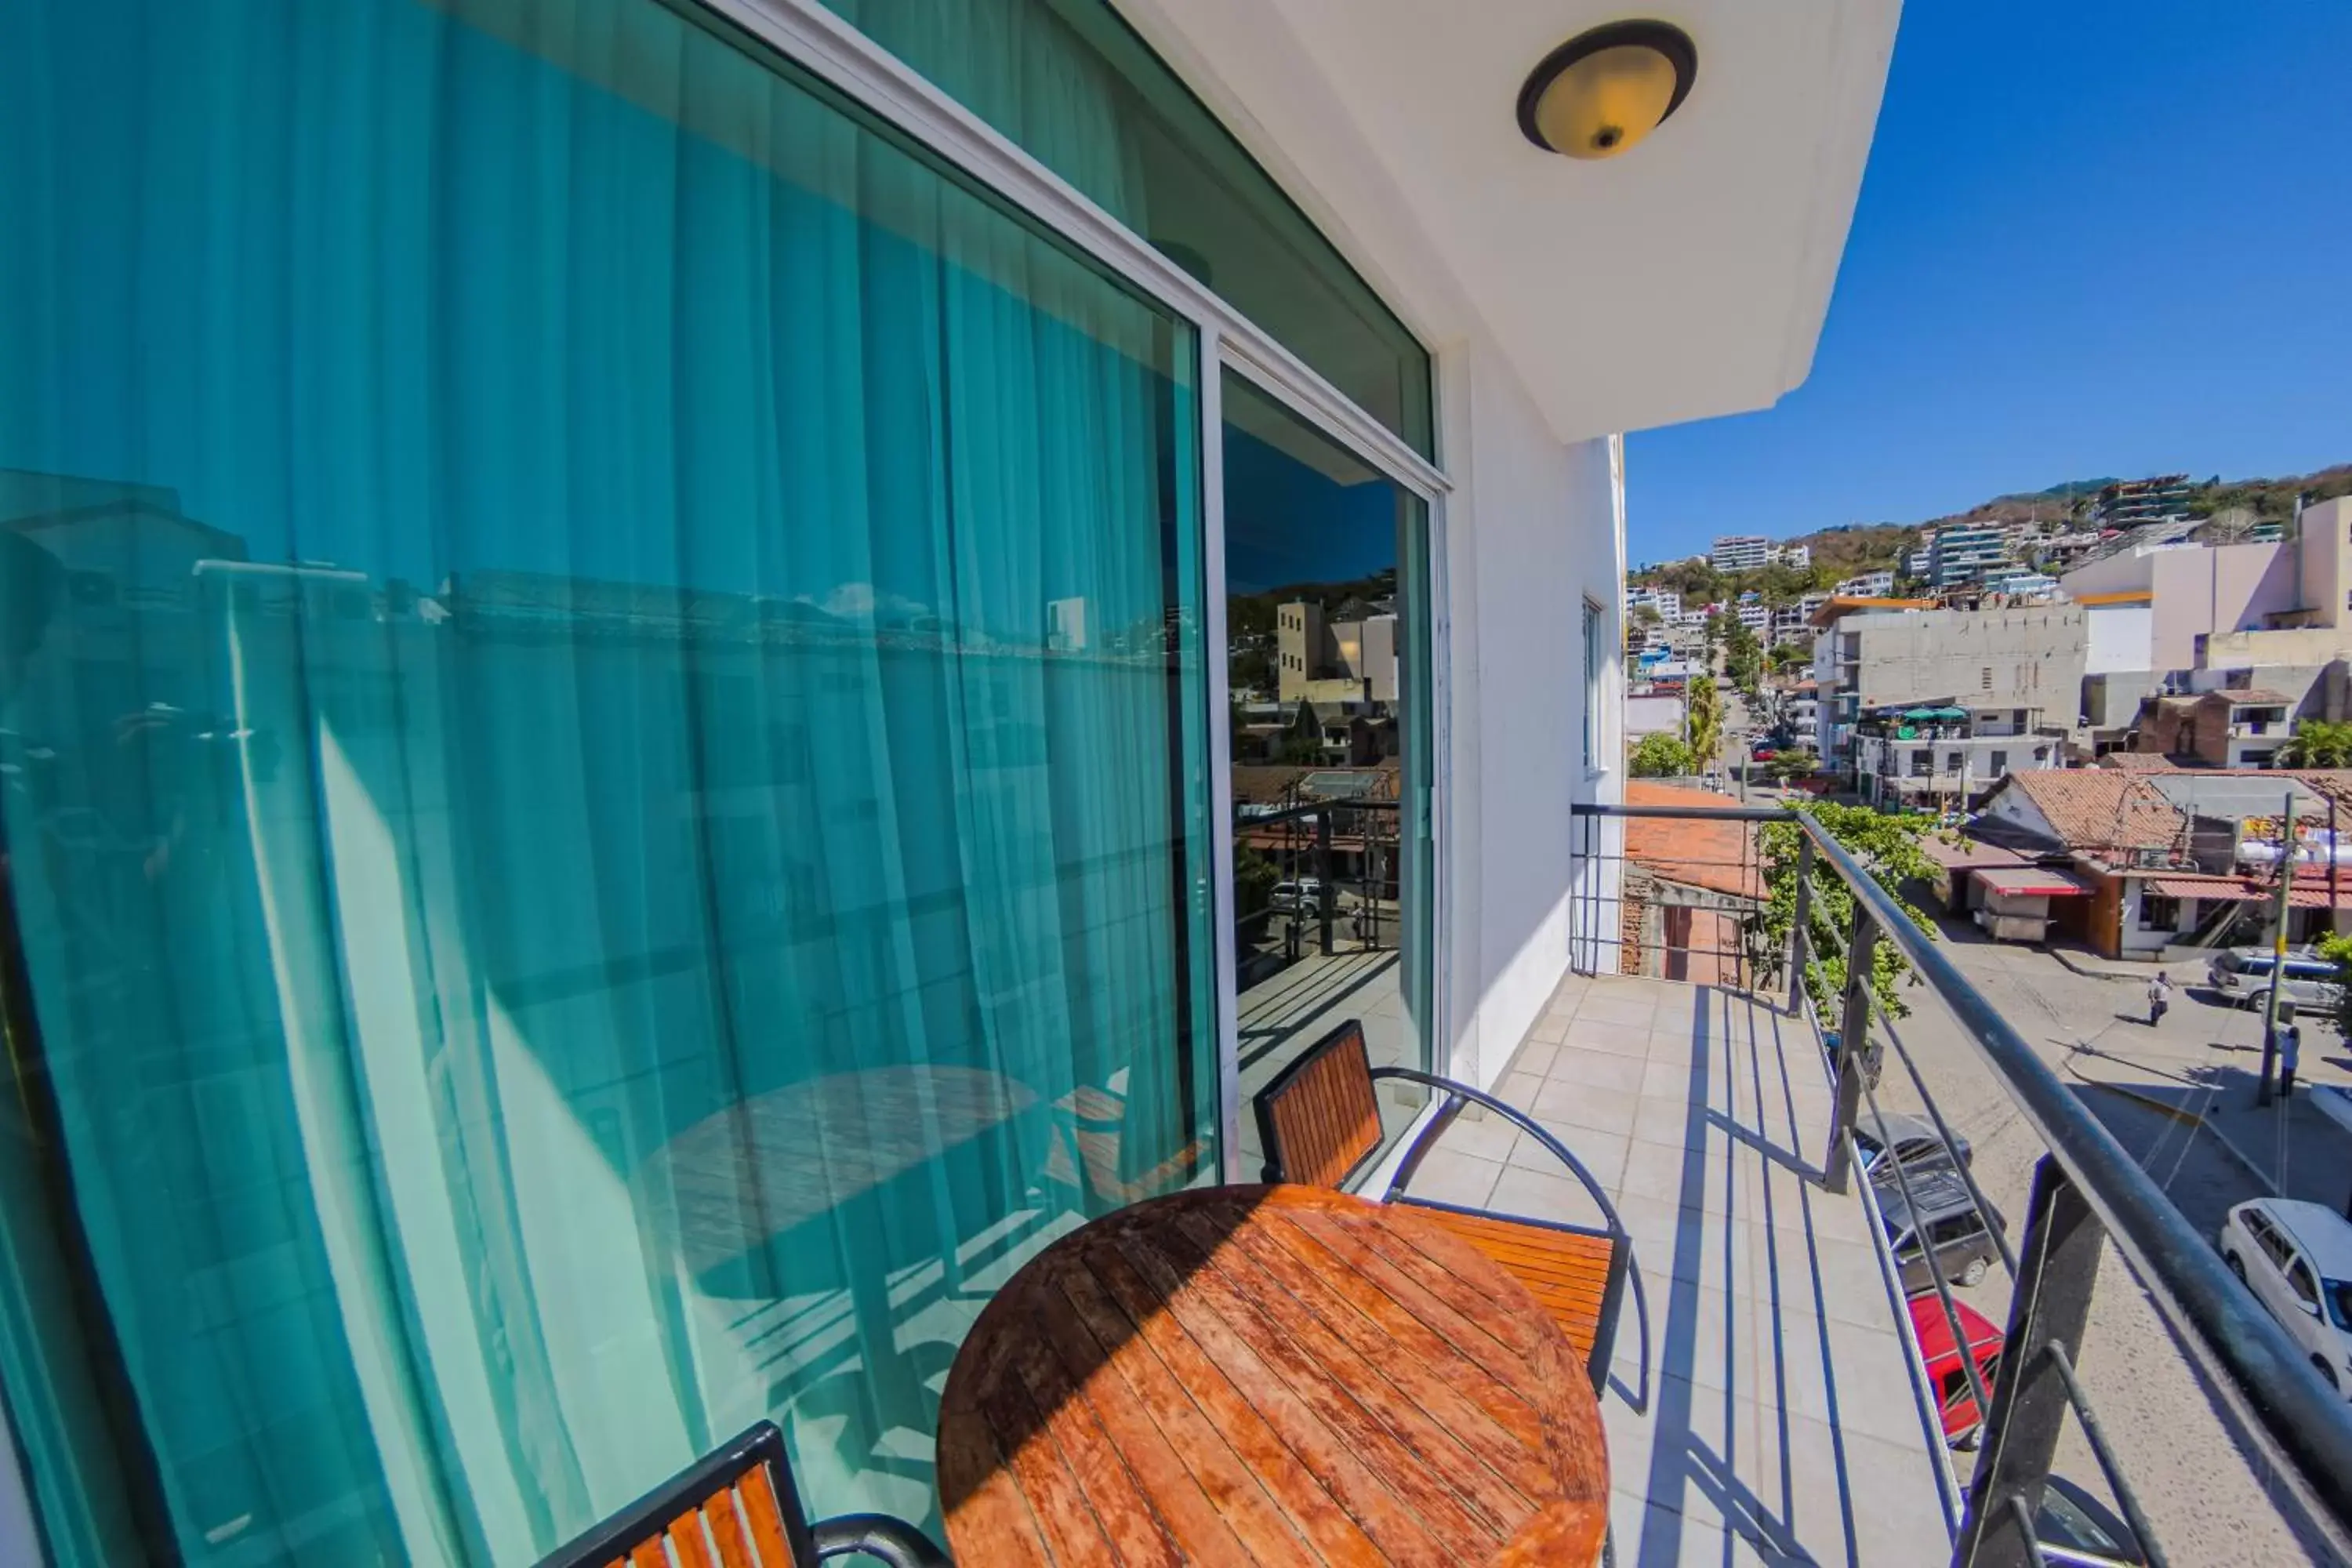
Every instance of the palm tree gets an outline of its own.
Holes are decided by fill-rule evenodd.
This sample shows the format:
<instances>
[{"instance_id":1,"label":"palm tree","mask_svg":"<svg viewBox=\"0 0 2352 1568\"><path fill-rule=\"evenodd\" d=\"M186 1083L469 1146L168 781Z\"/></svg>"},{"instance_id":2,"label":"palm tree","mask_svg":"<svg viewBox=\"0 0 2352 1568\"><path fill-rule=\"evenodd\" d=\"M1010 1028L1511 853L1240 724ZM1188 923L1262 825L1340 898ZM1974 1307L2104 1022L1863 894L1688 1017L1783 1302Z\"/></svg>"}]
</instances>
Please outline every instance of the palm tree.
<instances>
[{"instance_id":1,"label":"palm tree","mask_svg":"<svg viewBox=\"0 0 2352 1568\"><path fill-rule=\"evenodd\" d=\"M2281 766L2330 768L2352 767L2352 722L2307 719L2296 721L2292 737L2281 747L2276 759Z\"/></svg>"}]
</instances>

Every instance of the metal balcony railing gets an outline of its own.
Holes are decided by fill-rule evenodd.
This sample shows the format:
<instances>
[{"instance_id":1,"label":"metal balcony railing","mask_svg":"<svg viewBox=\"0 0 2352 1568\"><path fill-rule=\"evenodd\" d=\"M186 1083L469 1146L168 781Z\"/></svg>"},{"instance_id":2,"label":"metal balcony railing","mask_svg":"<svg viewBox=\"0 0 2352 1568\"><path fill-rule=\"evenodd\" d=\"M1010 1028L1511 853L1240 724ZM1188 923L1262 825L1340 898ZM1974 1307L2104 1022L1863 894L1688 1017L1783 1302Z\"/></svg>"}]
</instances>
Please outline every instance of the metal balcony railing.
<instances>
[{"instance_id":1,"label":"metal balcony railing","mask_svg":"<svg viewBox=\"0 0 2352 1568\"><path fill-rule=\"evenodd\" d=\"M1622 884L1624 820L1646 817L1748 824L1737 857L1682 859L1678 847L1640 858L1641 875L1670 883L1727 882L1695 874L1710 865L1754 886L1751 913L1760 913L1770 869L1756 848L1756 824L1798 825L1793 926L1785 950L1769 951L1760 919L1746 919L1730 937L1721 918L1709 923L1718 941L1677 950L1665 969L1705 962L1720 984L1786 984L1789 1013L1814 1017L1833 1011L1834 1029L1819 1029L1834 1109L1819 1182L1832 1193L1848 1190L1855 1163L1853 1131L1864 1107L1878 1116L1880 1074L1891 1046L1933 1122L1940 1148L1926 1155L1884 1152L1866 1185L1912 1209L1912 1182L1926 1165L1958 1173L1981 1214L1996 1215L1911 1051L1865 979L1881 943L1900 952L2043 1146L2014 1245L1997 1222L1990 1228L2014 1287L2001 1364L1989 1389L1971 1355L1959 1356L1978 1410L1989 1413L1973 1476L1954 1513L1952 1563L1958 1568L2110 1561L2037 1541L2036 1520L2065 1416L2071 1415L2150 1564L2169 1561L2077 1371L2104 1245L2113 1242L2187 1353L2199 1381L2226 1404L2252 1456L2286 1483L2273 1493L2309 1535L2352 1557L2352 1407L2310 1369L2302 1352L2225 1266L2217 1250L2028 1043L1852 854L1803 813L1725 805L1723 808L1575 805L1577 876L1570 962L1585 973L1618 972L1621 955L1643 951ZM1969 1344L1948 1279L1931 1246L1923 1249L1938 1309L1958 1345ZM1821 912L1823 872L1850 894L1851 923L1839 932ZM1848 982L1819 1008L1822 952L1844 957ZM2184 1422L2216 1418L2202 1405L2179 1413Z\"/></svg>"}]
</instances>

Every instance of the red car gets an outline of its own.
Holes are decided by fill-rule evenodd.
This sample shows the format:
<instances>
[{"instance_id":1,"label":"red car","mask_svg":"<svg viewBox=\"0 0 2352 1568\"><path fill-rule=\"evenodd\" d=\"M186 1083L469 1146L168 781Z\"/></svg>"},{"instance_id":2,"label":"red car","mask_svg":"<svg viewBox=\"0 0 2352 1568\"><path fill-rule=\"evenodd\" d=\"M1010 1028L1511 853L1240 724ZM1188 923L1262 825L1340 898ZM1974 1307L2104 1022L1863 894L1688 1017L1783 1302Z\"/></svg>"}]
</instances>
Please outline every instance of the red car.
<instances>
[{"instance_id":1,"label":"red car","mask_svg":"<svg viewBox=\"0 0 2352 1568\"><path fill-rule=\"evenodd\" d=\"M1949 1320L1936 1296L1929 1293L1912 1298L1908 1303L1913 1331L1940 1407L1944 1436L1954 1446L1966 1446L1975 1438L1984 1418L1965 1372ZM1993 1393L2005 1342L2003 1331L1973 1309L1955 1300L1952 1310L1966 1334L1970 1354L1989 1398Z\"/></svg>"},{"instance_id":2,"label":"red car","mask_svg":"<svg viewBox=\"0 0 2352 1568\"><path fill-rule=\"evenodd\" d=\"M1751 753L1751 761L1763 762L1773 760L1778 754L1777 749L1769 745L1762 745L1755 748Z\"/></svg>"}]
</instances>

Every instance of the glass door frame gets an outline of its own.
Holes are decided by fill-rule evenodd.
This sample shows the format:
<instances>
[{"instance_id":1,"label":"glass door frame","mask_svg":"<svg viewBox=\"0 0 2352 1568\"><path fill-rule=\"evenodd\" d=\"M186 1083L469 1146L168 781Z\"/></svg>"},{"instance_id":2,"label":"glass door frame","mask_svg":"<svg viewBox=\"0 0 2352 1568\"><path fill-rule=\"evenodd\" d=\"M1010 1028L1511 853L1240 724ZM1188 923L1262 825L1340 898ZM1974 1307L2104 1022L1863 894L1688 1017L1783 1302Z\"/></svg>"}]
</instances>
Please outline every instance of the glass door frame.
<instances>
[{"instance_id":1,"label":"glass door frame","mask_svg":"<svg viewBox=\"0 0 2352 1568\"><path fill-rule=\"evenodd\" d=\"M1196 329L1199 360L1196 400L1203 536L1203 648L1213 826L1209 887L1196 891L1211 902L1215 944L1219 1159L1223 1181L1252 1181L1257 1173L1241 1170L1237 962L1234 928L1227 909L1234 873L1228 679L1221 371L1230 368L1422 500L1427 509L1430 770L1423 808L1429 829L1430 1049L1433 1071L1447 1071L1452 973L1444 951L1452 928L1447 822L1451 797L1450 632L1446 501L1452 487L1445 474L1211 289L1033 157L817 0L688 0L752 36L946 161L1004 205Z\"/></svg>"}]
</instances>

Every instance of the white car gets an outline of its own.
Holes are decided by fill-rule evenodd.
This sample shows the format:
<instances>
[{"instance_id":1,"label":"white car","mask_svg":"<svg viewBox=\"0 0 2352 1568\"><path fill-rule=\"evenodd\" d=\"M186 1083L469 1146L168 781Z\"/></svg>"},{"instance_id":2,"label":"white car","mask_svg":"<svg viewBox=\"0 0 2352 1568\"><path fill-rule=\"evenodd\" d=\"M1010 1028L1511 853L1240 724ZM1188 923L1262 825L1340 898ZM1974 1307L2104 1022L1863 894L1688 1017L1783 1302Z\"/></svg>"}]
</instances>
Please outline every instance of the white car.
<instances>
[{"instance_id":1,"label":"white car","mask_svg":"<svg viewBox=\"0 0 2352 1568\"><path fill-rule=\"evenodd\" d=\"M2307 1354L2315 1366L2339 1393L2352 1390L2352 1221L2319 1204L2294 1200L2257 1199L2234 1205L2220 1232L2219 1244L2226 1262Z\"/></svg>"}]
</instances>

